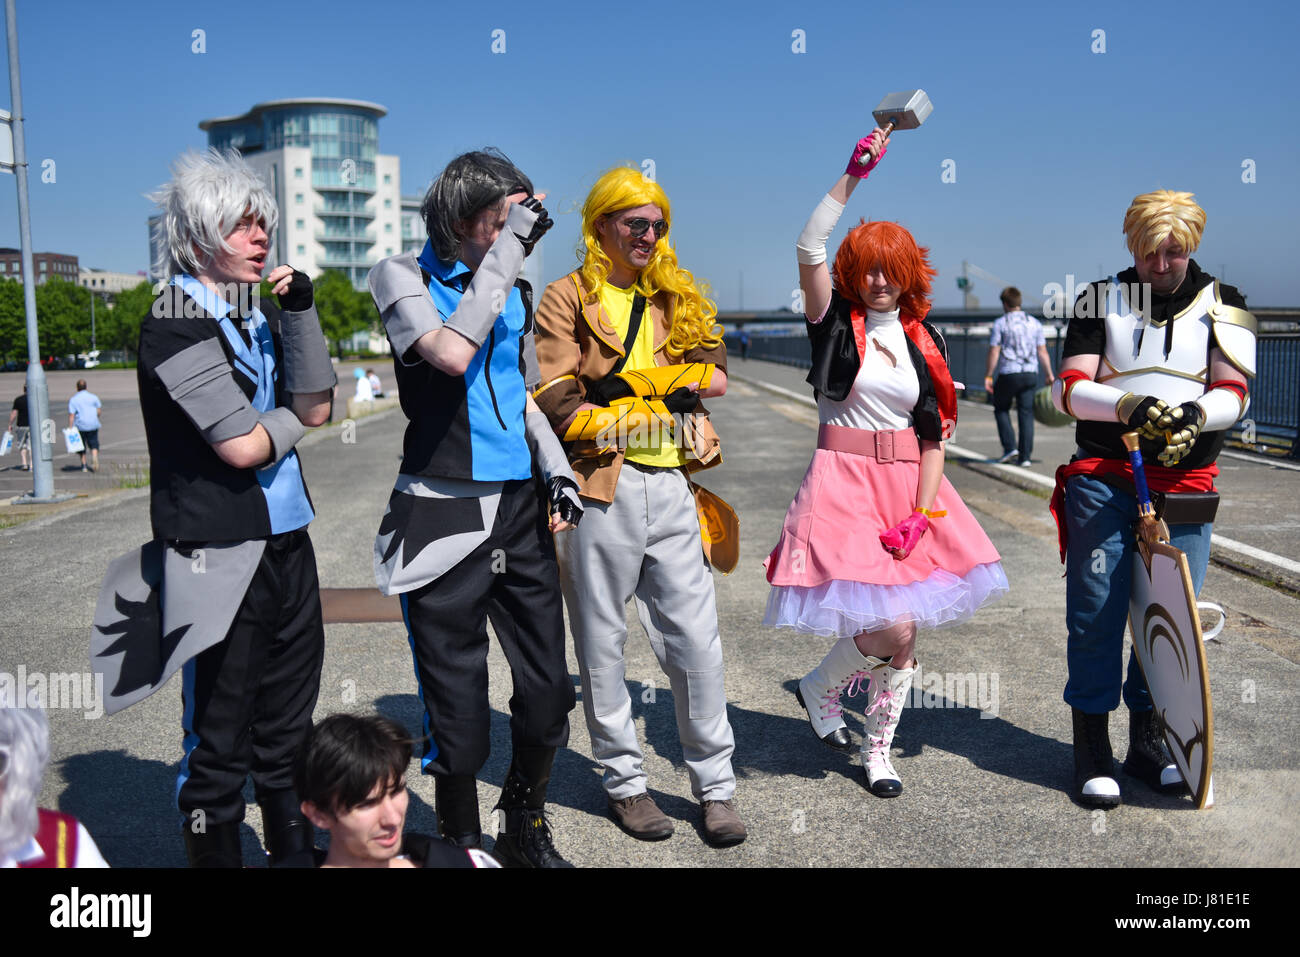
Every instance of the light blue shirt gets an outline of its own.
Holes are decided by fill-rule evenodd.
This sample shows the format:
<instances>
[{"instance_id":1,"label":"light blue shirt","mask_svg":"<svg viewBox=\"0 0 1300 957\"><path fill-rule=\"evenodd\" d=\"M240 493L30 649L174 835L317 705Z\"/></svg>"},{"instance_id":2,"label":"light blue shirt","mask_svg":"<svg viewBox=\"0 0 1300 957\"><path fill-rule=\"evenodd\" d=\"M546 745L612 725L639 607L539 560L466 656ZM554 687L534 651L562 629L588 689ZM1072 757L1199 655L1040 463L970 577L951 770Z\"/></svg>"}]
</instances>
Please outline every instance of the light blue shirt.
<instances>
[{"instance_id":1,"label":"light blue shirt","mask_svg":"<svg viewBox=\"0 0 1300 957\"><path fill-rule=\"evenodd\" d=\"M70 399L68 405L68 413L74 416L74 424L79 431L97 431L101 426L98 416L98 411L101 407L100 399L95 395L87 390L80 390Z\"/></svg>"},{"instance_id":2,"label":"light blue shirt","mask_svg":"<svg viewBox=\"0 0 1300 957\"><path fill-rule=\"evenodd\" d=\"M1000 350L996 371L997 375L1034 372L1038 369L1037 347L1045 345L1045 334L1039 321L1018 309L1004 315L995 322L990 336L990 347L999 346Z\"/></svg>"}]
</instances>

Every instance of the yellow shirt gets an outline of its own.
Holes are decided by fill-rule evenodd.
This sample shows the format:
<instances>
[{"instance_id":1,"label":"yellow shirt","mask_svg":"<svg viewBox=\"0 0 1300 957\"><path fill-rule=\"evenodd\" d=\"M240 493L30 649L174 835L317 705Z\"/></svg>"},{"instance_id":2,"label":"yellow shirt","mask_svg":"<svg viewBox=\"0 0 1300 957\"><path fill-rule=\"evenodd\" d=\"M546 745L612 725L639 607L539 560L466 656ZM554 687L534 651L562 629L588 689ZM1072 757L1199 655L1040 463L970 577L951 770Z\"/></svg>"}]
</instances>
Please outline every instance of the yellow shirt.
<instances>
[{"instance_id":1,"label":"yellow shirt","mask_svg":"<svg viewBox=\"0 0 1300 957\"><path fill-rule=\"evenodd\" d=\"M678 447L671 433L645 430L633 430L629 436L629 444L626 450L626 460L644 465L664 467L681 467L686 461L684 450ZM621 341L626 338L635 296L633 288L624 290L605 282L599 294L600 302ZM635 341L631 347L624 370L653 369L657 364L654 358L654 331L647 307Z\"/></svg>"}]
</instances>

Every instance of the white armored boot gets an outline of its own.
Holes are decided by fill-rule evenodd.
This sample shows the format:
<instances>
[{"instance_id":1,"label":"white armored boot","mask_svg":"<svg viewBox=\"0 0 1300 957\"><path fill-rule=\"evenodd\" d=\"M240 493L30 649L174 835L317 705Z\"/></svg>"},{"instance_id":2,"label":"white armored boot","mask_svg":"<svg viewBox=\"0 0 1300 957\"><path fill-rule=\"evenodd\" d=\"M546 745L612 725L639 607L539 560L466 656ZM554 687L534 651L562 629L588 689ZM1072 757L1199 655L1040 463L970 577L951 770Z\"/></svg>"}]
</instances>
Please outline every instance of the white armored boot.
<instances>
[{"instance_id":1,"label":"white armored boot","mask_svg":"<svg viewBox=\"0 0 1300 957\"><path fill-rule=\"evenodd\" d=\"M840 697L847 687L852 696L868 681L867 671L874 660L862 655L852 637L844 637L839 639L819 665L799 682L795 692L798 701L805 709L814 732L820 740L835 750L847 752L852 748L851 739L842 717Z\"/></svg>"},{"instance_id":2,"label":"white armored boot","mask_svg":"<svg viewBox=\"0 0 1300 957\"><path fill-rule=\"evenodd\" d=\"M894 797L902 792L902 784L890 760L890 749L913 678L917 665L915 661L911 668L900 670L888 665L874 669L871 674L870 697L866 713L866 733L861 747L862 761L870 791L878 797Z\"/></svg>"}]
</instances>

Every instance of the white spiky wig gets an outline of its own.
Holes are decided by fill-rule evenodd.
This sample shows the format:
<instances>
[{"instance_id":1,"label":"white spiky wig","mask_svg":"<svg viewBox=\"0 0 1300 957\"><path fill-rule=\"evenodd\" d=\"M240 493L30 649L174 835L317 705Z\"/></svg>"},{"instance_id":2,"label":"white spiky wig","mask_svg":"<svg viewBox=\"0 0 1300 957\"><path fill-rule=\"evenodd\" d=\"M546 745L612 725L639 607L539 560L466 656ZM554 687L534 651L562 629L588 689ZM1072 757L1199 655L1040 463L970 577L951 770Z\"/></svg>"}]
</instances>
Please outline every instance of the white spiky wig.
<instances>
[{"instance_id":1,"label":"white spiky wig","mask_svg":"<svg viewBox=\"0 0 1300 957\"><path fill-rule=\"evenodd\" d=\"M44 712L40 707L22 708L5 705L0 708L0 751L4 751L6 770L0 782L0 858L13 857L36 832L38 823L37 803L49 754L49 724Z\"/></svg>"},{"instance_id":2,"label":"white spiky wig","mask_svg":"<svg viewBox=\"0 0 1300 957\"><path fill-rule=\"evenodd\" d=\"M224 239L247 214L257 216L270 238L278 223L278 207L266 184L235 150L209 148L204 154L189 150L172 164L173 179L146 197L160 206L163 214L155 225L154 242L158 258L154 265L156 275L171 276L183 272L196 274L220 252L231 252Z\"/></svg>"}]
</instances>

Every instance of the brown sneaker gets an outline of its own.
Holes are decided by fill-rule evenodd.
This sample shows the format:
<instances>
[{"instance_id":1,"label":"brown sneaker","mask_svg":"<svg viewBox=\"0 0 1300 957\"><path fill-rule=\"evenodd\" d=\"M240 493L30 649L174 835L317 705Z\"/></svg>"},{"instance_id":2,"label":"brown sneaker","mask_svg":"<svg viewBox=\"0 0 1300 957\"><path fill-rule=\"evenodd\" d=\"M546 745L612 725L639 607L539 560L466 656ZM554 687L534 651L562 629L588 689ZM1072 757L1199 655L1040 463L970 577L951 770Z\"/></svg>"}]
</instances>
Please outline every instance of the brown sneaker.
<instances>
[{"instance_id":1,"label":"brown sneaker","mask_svg":"<svg viewBox=\"0 0 1300 957\"><path fill-rule=\"evenodd\" d=\"M722 801L706 800L702 802L705 838L708 843L716 847L724 847L739 844L747 838L747 831L735 809L733 799Z\"/></svg>"},{"instance_id":2,"label":"brown sneaker","mask_svg":"<svg viewBox=\"0 0 1300 957\"><path fill-rule=\"evenodd\" d=\"M626 833L640 840L655 841L670 838L674 832L674 826L671 820L660 810L648 793L643 792L621 800L608 799L608 805L612 817Z\"/></svg>"}]
</instances>

